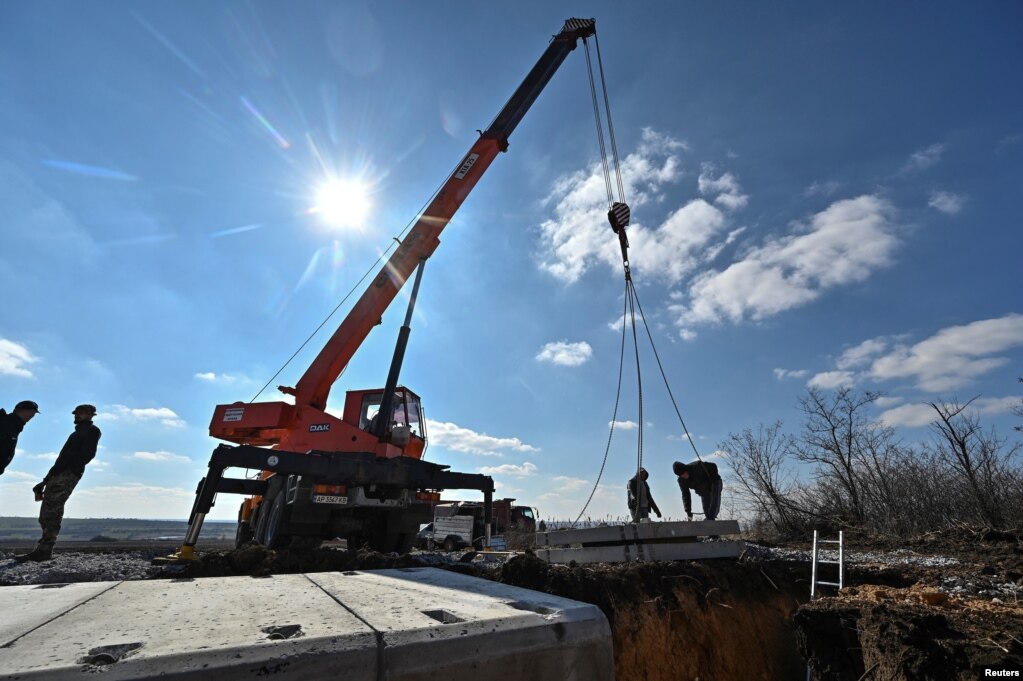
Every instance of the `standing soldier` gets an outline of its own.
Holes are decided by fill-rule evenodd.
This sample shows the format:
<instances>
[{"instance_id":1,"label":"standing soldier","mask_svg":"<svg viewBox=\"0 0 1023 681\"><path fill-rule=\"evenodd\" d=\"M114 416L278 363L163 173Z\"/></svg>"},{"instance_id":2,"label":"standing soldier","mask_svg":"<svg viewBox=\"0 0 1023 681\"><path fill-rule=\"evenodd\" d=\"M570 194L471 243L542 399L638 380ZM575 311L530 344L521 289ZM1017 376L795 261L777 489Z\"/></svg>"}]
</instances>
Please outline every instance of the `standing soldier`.
<instances>
[{"instance_id":1,"label":"standing soldier","mask_svg":"<svg viewBox=\"0 0 1023 681\"><path fill-rule=\"evenodd\" d=\"M28 399L18 403L10 414L0 407L0 476L13 459L15 454L18 438L24 427L39 411L37 403Z\"/></svg>"},{"instance_id":2,"label":"standing soldier","mask_svg":"<svg viewBox=\"0 0 1023 681\"><path fill-rule=\"evenodd\" d=\"M657 517L661 518L661 513L653 499L647 482L648 473L644 468L640 468L638 476L635 476L628 481L627 488L628 495L627 499L630 512L634 522L648 519L651 508L656 513Z\"/></svg>"},{"instance_id":3,"label":"standing soldier","mask_svg":"<svg viewBox=\"0 0 1023 681\"><path fill-rule=\"evenodd\" d=\"M15 557L19 561L46 561L52 559L52 551L61 527L65 504L84 473L85 467L95 456L101 431L91 422L97 411L93 405L81 404L73 410L75 430L69 437L44 480L33 488L37 500L42 502L39 518L39 523L42 529L42 536L33 552Z\"/></svg>"},{"instance_id":4,"label":"standing soldier","mask_svg":"<svg viewBox=\"0 0 1023 681\"><path fill-rule=\"evenodd\" d=\"M673 463L673 471L678 477L678 482L682 495L683 503L688 521L693 519L690 490L694 491L700 496L704 514L705 520L715 520L719 510L722 490L722 480L718 472L716 464L700 460L687 465L677 461Z\"/></svg>"}]
</instances>

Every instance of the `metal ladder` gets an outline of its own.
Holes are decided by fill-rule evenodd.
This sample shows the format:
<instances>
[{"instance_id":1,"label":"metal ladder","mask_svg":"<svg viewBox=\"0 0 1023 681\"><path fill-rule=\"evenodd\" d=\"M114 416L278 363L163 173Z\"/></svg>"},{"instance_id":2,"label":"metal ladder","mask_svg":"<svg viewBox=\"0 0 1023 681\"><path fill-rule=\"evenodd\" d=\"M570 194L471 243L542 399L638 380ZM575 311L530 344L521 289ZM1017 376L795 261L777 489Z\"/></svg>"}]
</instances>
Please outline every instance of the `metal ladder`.
<instances>
[{"instance_id":1,"label":"metal ladder","mask_svg":"<svg viewBox=\"0 0 1023 681\"><path fill-rule=\"evenodd\" d=\"M844 587L844 554L843 531L839 531L837 540L818 539L818 531L815 529L813 540L811 585L810 590L810 601L814 600L817 594L817 585L836 587L840 589ZM838 566L838 582L825 581L818 579L818 564L834 564ZM838 544L838 560L820 560L819 555L819 544Z\"/></svg>"},{"instance_id":2,"label":"metal ladder","mask_svg":"<svg viewBox=\"0 0 1023 681\"><path fill-rule=\"evenodd\" d=\"M817 530L814 530L812 556L812 566L810 592L810 601L814 600L817 594L817 585L836 587L840 589L844 587L844 554L843 531L839 531L837 540L829 540L819 539ZM818 564L833 564L838 565L838 582L823 581L818 579ZM821 560L819 556L820 544L838 544L838 560ZM807 665L806 681L813 681L813 676L810 667Z\"/></svg>"}]
</instances>

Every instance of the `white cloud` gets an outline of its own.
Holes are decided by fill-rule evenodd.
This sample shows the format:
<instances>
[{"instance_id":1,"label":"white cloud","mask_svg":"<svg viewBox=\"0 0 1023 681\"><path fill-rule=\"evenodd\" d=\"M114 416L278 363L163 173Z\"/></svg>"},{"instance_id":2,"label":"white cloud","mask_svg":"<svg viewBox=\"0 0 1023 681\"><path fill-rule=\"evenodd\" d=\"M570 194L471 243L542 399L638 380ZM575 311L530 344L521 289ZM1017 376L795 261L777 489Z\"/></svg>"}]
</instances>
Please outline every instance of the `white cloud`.
<instances>
[{"instance_id":1,"label":"white cloud","mask_svg":"<svg viewBox=\"0 0 1023 681\"><path fill-rule=\"evenodd\" d=\"M138 483L130 483L125 485L111 486L102 486L76 490L69 503L69 515L76 517L94 517L121 518L125 517L144 518L186 518L195 498L194 489L174 488Z\"/></svg>"},{"instance_id":2,"label":"white cloud","mask_svg":"<svg viewBox=\"0 0 1023 681\"><path fill-rule=\"evenodd\" d=\"M525 444L517 438L499 438L476 432L447 422L434 421L427 419L427 425L430 442L435 445L451 450L486 456L501 456L501 450L508 450L524 452L537 452L538 448Z\"/></svg>"},{"instance_id":3,"label":"white cloud","mask_svg":"<svg viewBox=\"0 0 1023 681\"><path fill-rule=\"evenodd\" d=\"M853 373L848 371L830 371L816 374L806 383L810 387L828 390L846 387L852 387L855 383L855 378Z\"/></svg>"},{"instance_id":4,"label":"white cloud","mask_svg":"<svg viewBox=\"0 0 1023 681\"><path fill-rule=\"evenodd\" d=\"M876 270L889 264L897 244L892 204L877 196L866 195L853 199L838 201L811 218L808 224L795 233L771 239L722 271L710 271L696 277L690 287L688 306L681 298L671 307L681 328L700 323L739 322L746 319L758 320L813 301L828 289L865 280Z\"/></svg>"},{"instance_id":5,"label":"white cloud","mask_svg":"<svg viewBox=\"0 0 1023 681\"><path fill-rule=\"evenodd\" d=\"M1023 314L1009 314L999 318L976 321L969 324L942 329L931 337L912 346L898 345L890 352L874 361L869 371L870 375L877 380L904 378L914 379L922 390L934 393L956 389L968 384L974 379L1009 362L1008 358L997 356L1001 352L1023 344Z\"/></svg>"},{"instance_id":6,"label":"white cloud","mask_svg":"<svg viewBox=\"0 0 1023 681\"><path fill-rule=\"evenodd\" d=\"M128 458L152 462L167 462L190 463L191 459L186 456L179 455L164 451L151 452L143 451L137 451Z\"/></svg>"},{"instance_id":7,"label":"white cloud","mask_svg":"<svg viewBox=\"0 0 1023 681\"><path fill-rule=\"evenodd\" d=\"M863 366L867 364L877 355L883 352L887 347L887 341L877 338L867 340L844 351L836 362L837 368L845 370Z\"/></svg>"},{"instance_id":8,"label":"white cloud","mask_svg":"<svg viewBox=\"0 0 1023 681\"><path fill-rule=\"evenodd\" d=\"M722 450L716 450L708 454L703 456L704 459L728 459L728 453Z\"/></svg>"},{"instance_id":9,"label":"white cloud","mask_svg":"<svg viewBox=\"0 0 1023 681\"><path fill-rule=\"evenodd\" d=\"M133 408L118 404L112 406L107 410L102 410L96 415L96 420L103 421L119 421L139 423L151 422L155 421L166 427L178 428L183 427L187 424L172 410L166 407L148 408Z\"/></svg>"},{"instance_id":10,"label":"white cloud","mask_svg":"<svg viewBox=\"0 0 1023 681\"><path fill-rule=\"evenodd\" d=\"M47 452L49 453L32 454L28 454L24 455L24 458L35 460L55 461L58 457L58 454L54 452Z\"/></svg>"},{"instance_id":11,"label":"white cloud","mask_svg":"<svg viewBox=\"0 0 1023 681\"><path fill-rule=\"evenodd\" d=\"M494 467L483 467L479 469L481 474L488 475L508 475L518 477L524 477L533 475L538 470L536 466L528 461L521 465L510 464L506 464Z\"/></svg>"},{"instance_id":12,"label":"white cloud","mask_svg":"<svg viewBox=\"0 0 1023 681\"><path fill-rule=\"evenodd\" d=\"M961 211L965 201L964 196L942 191L936 191L931 194L928 205L946 214L953 215Z\"/></svg>"},{"instance_id":13,"label":"white cloud","mask_svg":"<svg viewBox=\"0 0 1023 681\"><path fill-rule=\"evenodd\" d=\"M715 245L726 226L725 211L734 210L746 201L733 175L725 173L718 177L705 173L699 182L721 207L702 198L694 199L673 210L659 226L649 227L636 217L644 211L636 210L663 200L663 186L681 179L680 161L675 152L683 148L683 143L645 128L640 148L625 158L622 166L623 178L634 221L629 227L630 261L646 275L676 282L706 259L705 250ZM541 267L562 281L572 284L594 266L603 265L616 269L621 269L621 254L617 239L610 232L606 218L606 194L601 165L593 166L558 180L547 202L554 202L554 216L540 224L542 239Z\"/></svg>"},{"instance_id":14,"label":"white cloud","mask_svg":"<svg viewBox=\"0 0 1023 681\"><path fill-rule=\"evenodd\" d=\"M584 341L573 343L563 341L546 343L536 356L537 361L544 361L563 366L578 366L589 360L592 355L592 347Z\"/></svg>"},{"instance_id":15,"label":"white cloud","mask_svg":"<svg viewBox=\"0 0 1023 681\"><path fill-rule=\"evenodd\" d=\"M903 168L903 172L908 172L922 170L926 169L938 163L943 155L945 148L943 144L936 143L915 152L910 156Z\"/></svg>"},{"instance_id":16,"label":"white cloud","mask_svg":"<svg viewBox=\"0 0 1023 681\"><path fill-rule=\"evenodd\" d=\"M876 399L874 403L878 408L887 408L899 404L905 399L897 396L881 396Z\"/></svg>"},{"instance_id":17,"label":"white cloud","mask_svg":"<svg viewBox=\"0 0 1023 681\"><path fill-rule=\"evenodd\" d=\"M14 470L8 470L4 472L3 477L7 479L7 481L38 481L41 477L35 474Z\"/></svg>"},{"instance_id":18,"label":"white cloud","mask_svg":"<svg viewBox=\"0 0 1023 681\"><path fill-rule=\"evenodd\" d=\"M840 188L840 184L836 181L832 180L826 181L816 181L804 190L804 196L810 197L815 196L829 196L835 193Z\"/></svg>"},{"instance_id":19,"label":"white cloud","mask_svg":"<svg viewBox=\"0 0 1023 681\"><path fill-rule=\"evenodd\" d=\"M935 419L936 413L929 404L906 404L883 412L879 417L880 422L890 427L920 427L928 425Z\"/></svg>"},{"instance_id":20,"label":"white cloud","mask_svg":"<svg viewBox=\"0 0 1023 681\"><path fill-rule=\"evenodd\" d=\"M919 427L928 425L937 419L937 414L930 404L921 403L903 405L883 412L878 419L883 423L890 426ZM1014 396L996 398L979 398L972 401L968 410L983 415L993 415L1011 412L1013 408L1019 404L1019 398Z\"/></svg>"},{"instance_id":21,"label":"white cloud","mask_svg":"<svg viewBox=\"0 0 1023 681\"><path fill-rule=\"evenodd\" d=\"M809 371L805 369L793 370L789 370L781 368L776 368L772 370L777 380L784 380L790 378L800 379L805 377L808 375Z\"/></svg>"},{"instance_id":22,"label":"white cloud","mask_svg":"<svg viewBox=\"0 0 1023 681\"><path fill-rule=\"evenodd\" d=\"M562 492L573 492L585 487L590 484L587 480L568 476L556 476L551 480L556 483Z\"/></svg>"},{"instance_id":23,"label":"white cloud","mask_svg":"<svg viewBox=\"0 0 1023 681\"><path fill-rule=\"evenodd\" d=\"M701 194L714 196L713 202L730 211L738 210L745 206L748 201L748 196L742 193L741 187L733 174L726 172L714 178L716 168L711 164L704 163L702 167L701 173L698 179L698 187Z\"/></svg>"},{"instance_id":24,"label":"white cloud","mask_svg":"<svg viewBox=\"0 0 1023 681\"><path fill-rule=\"evenodd\" d=\"M24 378L33 378L32 371L25 366L38 361L24 345L0 337L0 375L6 375Z\"/></svg>"},{"instance_id":25,"label":"white cloud","mask_svg":"<svg viewBox=\"0 0 1023 681\"><path fill-rule=\"evenodd\" d=\"M214 383L227 384L233 383L239 380L238 376L227 374L218 374L214 372L200 372L195 374L196 378L206 382Z\"/></svg>"},{"instance_id":26,"label":"white cloud","mask_svg":"<svg viewBox=\"0 0 1023 681\"><path fill-rule=\"evenodd\" d=\"M609 427L613 425L616 429L625 430L633 430L638 428L638 423L634 421L629 420L621 421L615 420L617 421L609 422Z\"/></svg>"}]
</instances>

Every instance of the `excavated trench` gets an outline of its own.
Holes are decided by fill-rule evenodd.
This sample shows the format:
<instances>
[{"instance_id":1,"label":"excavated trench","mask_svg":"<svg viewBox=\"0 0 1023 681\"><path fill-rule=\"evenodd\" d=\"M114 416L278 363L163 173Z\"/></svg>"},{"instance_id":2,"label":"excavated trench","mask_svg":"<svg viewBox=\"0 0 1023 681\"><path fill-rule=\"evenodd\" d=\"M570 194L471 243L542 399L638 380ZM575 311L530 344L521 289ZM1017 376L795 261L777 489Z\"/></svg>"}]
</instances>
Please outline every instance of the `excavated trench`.
<instances>
[{"instance_id":1,"label":"excavated trench","mask_svg":"<svg viewBox=\"0 0 1023 681\"><path fill-rule=\"evenodd\" d=\"M817 679L868 680L984 679L983 669L1017 670L1023 663L1023 539L1013 534L1004 538L968 537L935 545L878 545L846 567L846 590L808 604L809 570L805 551L752 545L740 560L553 566L527 552L505 562L491 555L418 553L404 556L334 549L274 552L254 544L235 551L205 552L197 563L157 570L146 563L129 575L90 576L85 561L71 556L53 561L65 565L10 564L0 570L0 584L41 583L103 579L237 576L433 566L595 604L606 614L612 630L618 681L766 679L804 678L808 659Z\"/></svg>"},{"instance_id":2,"label":"excavated trench","mask_svg":"<svg viewBox=\"0 0 1023 681\"><path fill-rule=\"evenodd\" d=\"M740 560L553 566L527 552L504 563L483 562L469 554L461 560L433 554L387 555L363 551L269 552L255 545L231 552L209 554L188 569L188 576L260 575L293 572L434 566L594 604L604 612L612 628L617 681L780 679L804 678L808 660L818 679L863 680L973 679L983 677L983 666L1016 670L1023 662L1023 608L1017 598L951 596L933 585L949 579L949 567L933 570L877 564L850 567L846 574L849 587L840 595L808 603L809 564L801 560L763 560L745 555ZM1019 571L1021 556L1018 546L1005 549L996 561L987 556L987 586L1003 583L1023 592ZM966 565L957 579L973 579Z\"/></svg>"},{"instance_id":3,"label":"excavated trench","mask_svg":"<svg viewBox=\"0 0 1023 681\"><path fill-rule=\"evenodd\" d=\"M208 555L186 573L192 577L404 567L430 565L594 604L605 613L613 631L617 681L650 681L688 679L769 679L796 678L805 673L805 663L797 650L793 616L806 594L805 569L793 563L760 563L728 560L588 566L553 566L528 553L498 565L469 561L436 562L428 555L395 556L368 552L322 551L298 553L268 552L257 545L232 552Z\"/></svg>"}]
</instances>

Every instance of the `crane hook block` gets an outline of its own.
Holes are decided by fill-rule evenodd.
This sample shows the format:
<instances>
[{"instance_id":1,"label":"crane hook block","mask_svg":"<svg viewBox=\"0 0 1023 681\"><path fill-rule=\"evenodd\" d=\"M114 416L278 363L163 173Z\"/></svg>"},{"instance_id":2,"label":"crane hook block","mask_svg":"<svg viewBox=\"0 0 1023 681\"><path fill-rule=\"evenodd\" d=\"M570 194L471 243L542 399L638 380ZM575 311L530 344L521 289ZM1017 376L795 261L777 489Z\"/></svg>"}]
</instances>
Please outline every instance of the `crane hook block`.
<instances>
[{"instance_id":1,"label":"crane hook block","mask_svg":"<svg viewBox=\"0 0 1023 681\"><path fill-rule=\"evenodd\" d=\"M617 234L621 232L630 222L631 211L628 205L623 202L614 202L608 213L608 219L613 231Z\"/></svg>"}]
</instances>

